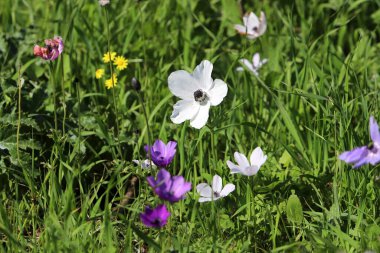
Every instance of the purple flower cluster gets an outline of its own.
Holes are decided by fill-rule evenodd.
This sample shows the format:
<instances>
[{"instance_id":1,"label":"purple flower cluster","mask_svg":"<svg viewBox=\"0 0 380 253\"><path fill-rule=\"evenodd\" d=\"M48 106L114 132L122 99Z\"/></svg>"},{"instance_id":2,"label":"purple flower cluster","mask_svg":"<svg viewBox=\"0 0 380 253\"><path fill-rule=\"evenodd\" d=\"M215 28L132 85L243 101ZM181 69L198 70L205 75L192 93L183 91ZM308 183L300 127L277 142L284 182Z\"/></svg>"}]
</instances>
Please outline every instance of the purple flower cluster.
<instances>
[{"instance_id":1,"label":"purple flower cluster","mask_svg":"<svg viewBox=\"0 0 380 253\"><path fill-rule=\"evenodd\" d=\"M352 149L354 150L343 152L339 157L339 159L344 161L348 163L353 163L354 167L352 168L357 168L363 165L368 164L375 165L380 162L380 134L379 127L376 121L373 116L371 116L369 125L371 138L373 143L368 146L363 146Z\"/></svg>"},{"instance_id":2,"label":"purple flower cluster","mask_svg":"<svg viewBox=\"0 0 380 253\"><path fill-rule=\"evenodd\" d=\"M169 141L167 145L162 141L160 140L156 140L152 146L147 145L144 147L146 152L150 153L149 152L150 150L151 159L156 166L163 168L168 166L172 161L176 152L176 148L177 144L175 141Z\"/></svg>"},{"instance_id":3,"label":"purple flower cluster","mask_svg":"<svg viewBox=\"0 0 380 253\"><path fill-rule=\"evenodd\" d=\"M167 170L163 168L158 172L156 180L153 176L148 176L147 181L157 195L163 200L167 200L171 203L177 202L185 198L186 193L191 190L191 182L186 182L183 176L172 176ZM145 150L151 152L151 158L155 165L162 167L168 166L173 160L176 150L175 148L178 143L171 141L166 145L160 140L156 140L153 146L145 146ZM162 204L153 209L146 207L145 212L140 214L140 218L144 225L151 227L161 228L165 225L170 214L165 205Z\"/></svg>"}]
</instances>

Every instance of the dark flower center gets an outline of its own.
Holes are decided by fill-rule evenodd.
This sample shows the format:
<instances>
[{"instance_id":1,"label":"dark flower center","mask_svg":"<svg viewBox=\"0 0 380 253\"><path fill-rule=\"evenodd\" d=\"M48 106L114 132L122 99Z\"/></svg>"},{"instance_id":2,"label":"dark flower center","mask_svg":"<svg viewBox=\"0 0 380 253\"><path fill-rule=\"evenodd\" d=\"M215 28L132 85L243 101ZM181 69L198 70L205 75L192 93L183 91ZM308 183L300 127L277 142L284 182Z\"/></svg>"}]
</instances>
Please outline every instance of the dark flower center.
<instances>
[{"instance_id":1,"label":"dark flower center","mask_svg":"<svg viewBox=\"0 0 380 253\"><path fill-rule=\"evenodd\" d=\"M208 97L206 93L207 92L203 92L205 91L198 89L200 90L195 91L194 93L194 97L195 101L196 101L202 104L203 103L206 101L207 101Z\"/></svg>"},{"instance_id":2,"label":"dark flower center","mask_svg":"<svg viewBox=\"0 0 380 253\"><path fill-rule=\"evenodd\" d=\"M214 196L215 198L220 197L220 193L218 192L214 192Z\"/></svg>"},{"instance_id":3,"label":"dark flower center","mask_svg":"<svg viewBox=\"0 0 380 253\"><path fill-rule=\"evenodd\" d=\"M254 26L256 27L253 27L252 29L254 32L258 32L258 27Z\"/></svg>"}]
</instances>

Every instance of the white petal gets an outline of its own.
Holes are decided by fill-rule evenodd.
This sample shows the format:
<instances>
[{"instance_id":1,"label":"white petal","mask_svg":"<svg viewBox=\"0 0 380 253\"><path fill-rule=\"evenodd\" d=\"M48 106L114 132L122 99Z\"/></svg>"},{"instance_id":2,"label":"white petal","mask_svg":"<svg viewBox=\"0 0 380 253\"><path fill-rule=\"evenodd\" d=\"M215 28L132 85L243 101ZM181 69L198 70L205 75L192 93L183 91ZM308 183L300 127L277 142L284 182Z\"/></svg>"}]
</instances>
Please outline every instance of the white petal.
<instances>
[{"instance_id":1,"label":"white petal","mask_svg":"<svg viewBox=\"0 0 380 253\"><path fill-rule=\"evenodd\" d=\"M182 99L187 100L194 100L194 95L193 95L196 90L199 89L199 84L197 80L189 73L183 70L180 70L173 72L169 75L168 80L169 88L172 93L176 96Z\"/></svg>"},{"instance_id":2,"label":"white petal","mask_svg":"<svg viewBox=\"0 0 380 253\"><path fill-rule=\"evenodd\" d=\"M140 161L138 160L132 160L132 162L133 162L137 165L141 164L140 163Z\"/></svg>"},{"instance_id":3,"label":"white petal","mask_svg":"<svg viewBox=\"0 0 380 253\"><path fill-rule=\"evenodd\" d=\"M191 119L198 113L200 105L196 102L193 100L194 101L183 100L179 100L173 107L173 112L170 118L171 118L172 122L176 124L180 124L186 120L190 120Z\"/></svg>"},{"instance_id":4,"label":"white petal","mask_svg":"<svg viewBox=\"0 0 380 253\"><path fill-rule=\"evenodd\" d=\"M252 60L253 64L254 69L255 68L259 68L260 66L260 57L259 53L255 53L253 56Z\"/></svg>"},{"instance_id":5,"label":"white petal","mask_svg":"<svg viewBox=\"0 0 380 253\"><path fill-rule=\"evenodd\" d=\"M235 173L243 174L243 172L241 168L237 165L231 162L232 161L227 161L227 165L230 169L231 170L231 174L237 174Z\"/></svg>"},{"instance_id":6,"label":"white petal","mask_svg":"<svg viewBox=\"0 0 380 253\"><path fill-rule=\"evenodd\" d=\"M259 167L261 167L265 162L267 158L267 156L265 155L260 147L258 147L254 149L250 157L250 159L251 165L255 165Z\"/></svg>"},{"instance_id":7,"label":"white petal","mask_svg":"<svg viewBox=\"0 0 380 253\"><path fill-rule=\"evenodd\" d=\"M199 129L203 127L207 122L209 115L210 102L206 102L208 103L205 105L200 105L198 113L191 119L190 120L190 125L195 128Z\"/></svg>"},{"instance_id":8,"label":"white petal","mask_svg":"<svg viewBox=\"0 0 380 253\"><path fill-rule=\"evenodd\" d=\"M261 11L260 16L260 24L258 28L258 34L261 35L265 32L267 28L267 24L266 17L264 13L264 12Z\"/></svg>"},{"instance_id":9,"label":"white petal","mask_svg":"<svg viewBox=\"0 0 380 253\"><path fill-rule=\"evenodd\" d=\"M214 199L207 197L200 197L198 201L199 202L201 203L204 202L212 201Z\"/></svg>"},{"instance_id":10,"label":"white petal","mask_svg":"<svg viewBox=\"0 0 380 253\"><path fill-rule=\"evenodd\" d=\"M215 106L221 103L226 95L227 95L228 89L228 88L227 84L223 81L219 79L217 79L213 82L213 86L207 93L209 97L211 105L214 106Z\"/></svg>"},{"instance_id":11,"label":"white petal","mask_svg":"<svg viewBox=\"0 0 380 253\"><path fill-rule=\"evenodd\" d=\"M250 166L250 165L246 156L245 155L238 152L235 152L234 155L234 157L240 168L243 169Z\"/></svg>"},{"instance_id":12,"label":"white petal","mask_svg":"<svg viewBox=\"0 0 380 253\"><path fill-rule=\"evenodd\" d=\"M242 174L246 176L249 176L256 175L260 168L259 166L254 165L252 166L251 166L244 168L244 170Z\"/></svg>"},{"instance_id":13,"label":"white petal","mask_svg":"<svg viewBox=\"0 0 380 253\"><path fill-rule=\"evenodd\" d=\"M213 81L211 77L212 69L213 69L213 65L211 62L207 60L203 60L194 70L193 72L193 76L196 80L197 79L201 89L205 91L209 90L213 83Z\"/></svg>"},{"instance_id":14,"label":"white petal","mask_svg":"<svg viewBox=\"0 0 380 253\"><path fill-rule=\"evenodd\" d=\"M204 197L208 197L211 198L213 194L213 192L211 188L208 184L204 183L201 183L196 186L197 191L200 195L200 196Z\"/></svg>"},{"instance_id":15,"label":"white petal","mask_svg":"<svg viewBox=\"0 0 380 253\"><path fill-rule=\"evenodd\" d=\"M255 71L254 67L250 61L246 59L243 59L239 60L239 62L246 66L251 72L254 72Z\"/></svg>"},{"instance_id":16,"label":"white petal","mask_svg":"<svg viewBox=\"0 0 380 253\"><path fill-rule=\"evenodd\" d=\"M244 68L242 67L238 67L237 66L236 71L240 72L244 71Z\"/></svg>"},{"instance_id":17,"label":"white petal","mask_svg":"<svg viewBox=\"0 0 380 253\"><path fill-rule=\"evenodd\" d=\"M248 33L254 32L252 31L256 31L258 30L254 30L254 28L259 29L259 25L260 23L258 17L252 12L251 12L248 17L247 20L246 27L247 25ZM244 21L244 18L243 19Z\"/></svg>"},{"instance_id":18,"label":"white petal","mask_svg":"<svg viewBox=\"0 0 380 253\"><path fill-rule=\"evenodd\" d=\"M222 190L222 178L218 175L214 175L213 179L212 188L213 192L215 192L220 193Z\"/></svg>"},{"instance_id":19,"label":"white petal","mask_svg":"<svg viewBox=\"0 0 380 253\"><path fill-rule=\"evenodd\" d=\"M223 197L227 196L230 193L235 190L235 185L231 184L227 184L220 193L220 196Z\"/></svg>"},{"instance_id":20,"label":"white petal","mask_svg":"<svg viewBox=\"0 0 380 253\"><path fill-rule=\"evenodd\" d=\"M235 26L234 24L235 31L236 29L238 33L243 34L243 35L247 33L247 27L242 25L236 24Z\"/></svg>"}]
</instances>

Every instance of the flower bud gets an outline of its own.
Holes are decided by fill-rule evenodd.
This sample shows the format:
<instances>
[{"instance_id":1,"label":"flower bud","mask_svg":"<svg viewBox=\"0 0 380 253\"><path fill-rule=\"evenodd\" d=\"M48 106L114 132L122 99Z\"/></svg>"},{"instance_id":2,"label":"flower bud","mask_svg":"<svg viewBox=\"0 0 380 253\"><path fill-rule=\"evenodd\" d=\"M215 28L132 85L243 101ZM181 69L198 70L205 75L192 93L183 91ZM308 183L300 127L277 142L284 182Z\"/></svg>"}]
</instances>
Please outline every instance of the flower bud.
<instances>
[{"instance_id":1,"label":"flower bud","mask_svg":"<svg viewBox=\"0 0 380 253\"><path fill-rule=\"evenodd\" d=\"M136 91L140 91L141 89L141 85L139 81L134 77L133 77L131 81L132 85L132 86Z\"/></svg>"}]
</instances>

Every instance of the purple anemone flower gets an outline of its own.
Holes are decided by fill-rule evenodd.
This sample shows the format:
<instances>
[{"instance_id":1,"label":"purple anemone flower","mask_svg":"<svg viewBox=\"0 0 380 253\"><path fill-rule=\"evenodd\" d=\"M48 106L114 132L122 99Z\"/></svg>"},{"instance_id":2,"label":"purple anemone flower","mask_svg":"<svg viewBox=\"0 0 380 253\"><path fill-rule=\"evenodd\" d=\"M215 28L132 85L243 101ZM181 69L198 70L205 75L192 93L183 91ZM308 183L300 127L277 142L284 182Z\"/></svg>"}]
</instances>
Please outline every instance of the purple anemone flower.
<instances>
[{"instance_id":1,"label":"purple anemone flower","mask_svg":"<svg viewBox=\"0 0 380 253\"><path fill-rule=\"evenodd\" d=\"M172 203L177 202L185 197L186 193L191 190L191 183L186 181L182 176L171 176L169 172L162 168L157 175L157 180L155 180L153 176L146 177L149 184L154 190L154 191L161 199L166 200Z\"/></svg>"},{"instance_id":2,"label":"purple anemone flower","mask_svg":"<svg viewBox=\"0 0 380 253\"><path fill-rule=\"evenodd\" d=\"M144 147L146 152L148 152L150 148L151 155L151 159L156 166L160 167L165 167L169 165L172 161L176 152L176 147L177 143L174 141L169 141L167 145L162 141L160 140L156 140L152 146L147 145Z\"/></svg>"},{"instance_id":3,"label":"purple anemone flower","mask_svg":"<svg viewBox=\"0 0 380 253\"><path fill-rule=\"evenodd\" d=\"M339 157L339 159L344 161L348 163L353 163L354 167L352 168L357 168L363 165L368 164L375 165L380 162L380 134L379 127L376 121L373 116L371 116L369 125L371 138L373 143L368 146L363 146L352 149L354 150L343 152Z\"/></svg>"},{"instance_id":4,"label":"purple anemone flower","mask_svg":"<svg viewBox=\"0 0 380 253\"><path fill-rule=\"evenodd\" d=\"M144 225L148 226L149 227L153 227L160 228L166 225L169 215L170 217L170 213L167 209L166 206L162 204L163 205L159 205L154 209L152 209L148 206L146 207L145 212L140 214L140 218Z\"/></svg>"},{"instance_id":5,"label":"purple anemone flower","mask_svg":"<svg viewBox=\"0 0 380 253\"><path fill-rule=\"evenodd\" d=\"M64 46L62 38L58 36L56 36L52 39L46 39L45 42L46 47L42 47L38 45L35 45L33 51L34 49L34 55L42 58L45 60L50 60L52 61L58 58L58 56L62 53Z\"/></svg>"}]
</instances>

